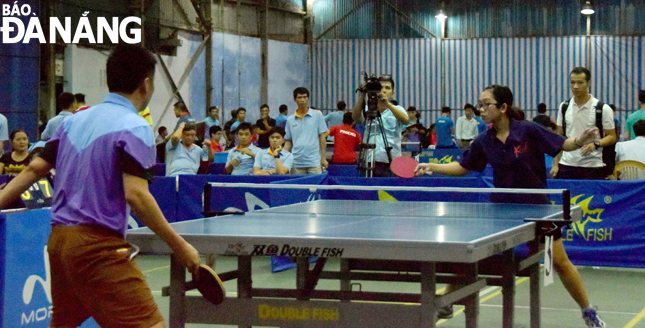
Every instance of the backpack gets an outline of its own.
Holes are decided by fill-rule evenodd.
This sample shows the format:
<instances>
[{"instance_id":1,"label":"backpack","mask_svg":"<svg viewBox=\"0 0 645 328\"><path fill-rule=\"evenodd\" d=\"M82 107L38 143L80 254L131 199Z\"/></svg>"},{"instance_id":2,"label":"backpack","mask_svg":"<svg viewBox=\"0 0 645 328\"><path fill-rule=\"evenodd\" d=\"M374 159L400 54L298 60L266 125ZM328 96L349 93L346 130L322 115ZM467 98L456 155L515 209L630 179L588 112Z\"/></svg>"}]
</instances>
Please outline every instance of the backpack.
<instances>
[{"instance_id":1,"label":"backpack","mask_svg":"<svg viewBox=\"0 0 645 328\"><path fill-rule=\"evenodd\" d=\"M605 172L605 176L612 175L615 167L615 158L616 154L615 149L615 143L614 145L603 147L602 154L603 163L605 164L604 170ZM604 132L602 124L602 109L605 104L601 101L598 101L595 107L595 116L596 126L599 131L599 135L601 139L604 137ZM565 114L569 106L570 100L566 100L561 106L562 128L562 135L567 137L566 132L566 118Z\"/></svg>"}]
</instances>

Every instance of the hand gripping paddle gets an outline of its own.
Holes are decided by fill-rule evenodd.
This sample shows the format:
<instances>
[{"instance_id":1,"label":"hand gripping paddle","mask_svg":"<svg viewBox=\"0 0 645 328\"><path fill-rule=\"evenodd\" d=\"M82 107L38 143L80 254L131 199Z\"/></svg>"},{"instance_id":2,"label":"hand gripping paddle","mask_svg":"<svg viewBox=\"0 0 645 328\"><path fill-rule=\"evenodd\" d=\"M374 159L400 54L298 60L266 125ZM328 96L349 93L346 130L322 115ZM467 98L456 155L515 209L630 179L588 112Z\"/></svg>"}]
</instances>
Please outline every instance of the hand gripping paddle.
<instances>
[{"instance_id":1,"label":"hand gripping paddle","mask_svg":"<svg viewBox=\"0 0 645 328\"><path fill-rule=\"evenodd\" d=\"M205 299L211 303L217 305L223 302L226 292L222 283L222 282L214 270L208 266L202 263L199 268L198 278L196 280L193 274L193 281L194 285L200 292Z\"/></svg>"},{"instance_id":2,"label":"hand gripping paddle","mask_svg":"<svg viewBox=\"0 0 645 328\"><path fill-rule=\"evenodd\" d=\"M414 171L418 164L414 158L404 156L400 156L393 159L390 166L391 171L397 176L403 178L410 178L414 177Z\"/></svg>"}]
</instances>

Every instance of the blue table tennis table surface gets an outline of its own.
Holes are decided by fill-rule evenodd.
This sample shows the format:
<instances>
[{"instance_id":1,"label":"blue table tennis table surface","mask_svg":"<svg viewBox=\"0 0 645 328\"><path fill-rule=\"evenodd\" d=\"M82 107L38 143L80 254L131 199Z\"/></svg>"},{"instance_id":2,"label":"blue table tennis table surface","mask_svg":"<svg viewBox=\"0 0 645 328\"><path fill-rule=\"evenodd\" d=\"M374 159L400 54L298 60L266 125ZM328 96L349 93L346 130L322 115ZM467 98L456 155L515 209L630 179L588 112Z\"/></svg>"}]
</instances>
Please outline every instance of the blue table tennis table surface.
<instances>
[{"instance_id":1,"label":"blue table tennis table surface","mask_svg":"<svg viewBox=\"0 0 645 328\"><path fill-rule=\"evenodd\" d=\"M562 205L539 205L451 202L393 202L350 200L318 200L249 212L242 215L228 215L174 223L171 226L200 252L227 255L268 255L313 256L455 262L475 262L497 253L535 239L535 224L524 219L562 219ZM170 249L146 227L128 231L128 240L140 246L142 252L169 253Z\"/></svg>"}]
</instances>

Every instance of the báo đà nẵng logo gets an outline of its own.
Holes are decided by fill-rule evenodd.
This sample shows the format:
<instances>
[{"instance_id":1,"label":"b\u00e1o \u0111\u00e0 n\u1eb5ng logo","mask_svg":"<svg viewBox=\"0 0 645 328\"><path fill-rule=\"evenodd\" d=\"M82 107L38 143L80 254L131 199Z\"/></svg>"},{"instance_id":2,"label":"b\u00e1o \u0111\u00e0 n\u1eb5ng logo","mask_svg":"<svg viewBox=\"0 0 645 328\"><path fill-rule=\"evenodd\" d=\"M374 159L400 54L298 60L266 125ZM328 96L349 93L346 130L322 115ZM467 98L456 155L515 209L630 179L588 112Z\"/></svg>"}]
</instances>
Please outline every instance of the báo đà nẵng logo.
<instances>
[{"instance_id":1,"label":"b\u00e1o \u0111\u00e0 n\u1eb5ng logo","mask_svg":"<svg viewBox=\"0 0 645 328\"><path fill-rule=\"evenodd\" d=\"M122 41L129 44L141 43L141 19L137 17L127 17L121 20L117 17L108 18L104 17L97 17L95 23L96 31L94 31L88 15L90 11L85 11L79 19L77 26L72 26L72 17L65 17L62 22L56 17L49 17L49 40L43 31L40 20L32 10L31 6L27 4L21 4L17 0L12 4L2 4L2 22L0 26L0 30L2 37L2 43L6 44L17 43L29 43L32 39L37 40L41 43L56 43L56 35L59 35L63 42L75 44L84 39L90 44L103 43L105 34L112 43L116 44Z\"/></svg>"}]
</instances>

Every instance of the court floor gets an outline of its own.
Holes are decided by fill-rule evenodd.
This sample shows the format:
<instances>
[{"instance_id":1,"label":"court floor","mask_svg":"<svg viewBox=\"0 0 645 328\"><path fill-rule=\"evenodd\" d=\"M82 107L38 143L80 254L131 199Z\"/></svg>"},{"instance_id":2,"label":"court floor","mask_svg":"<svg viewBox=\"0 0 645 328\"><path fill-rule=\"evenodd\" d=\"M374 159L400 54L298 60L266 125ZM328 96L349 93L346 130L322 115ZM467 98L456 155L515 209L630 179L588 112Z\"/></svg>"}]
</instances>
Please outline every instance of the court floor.
<instances>
[{"instance_id":1,"label":"court floor","mask_svg":"<svg viewBox=\"0 0 645 328\"><path fill-rule=\"evenodd\" d=\"M591 302L599 308L599 312L609 328L622 328L645 327L645 270L640 269L578 267ZM564 328L585 327L580 310L559 281L556 274L555 281L552 285L542 288L542 328ZM139 255L136 260L144 274L163 315L167 320L168 312L168 297L161 297L161 289L169 284L169 269L170 261L168 256ZM270 273L270 258L253 258L254 287L278 287L295 288L295 269L277 273ZM480 327L489 328L501 327L502 309L502 299L499 287L486 287L480 294ZM516 299L516 323L529 327L528 278L519 278L515 281L517 286ZM363 290L382 291L419 292L418 284L404 283L388 283L372 282L361 282ZM463 307L455 306L455 317L449 320L441 320L437 325L444 328L464 327ZM236 269L235 257L218 257L215 267L217 273ZM324 289L339 289L339 281L321 280L318 286ZM227 281L225 286L229 296L236 294L236 281ZM326 269L338 270L339 260L329 259ZM195 324L186 324L190 328L215 327L236 327ZM199 292L190 290L189 294Z\"/></svg>"}]
</instances>

